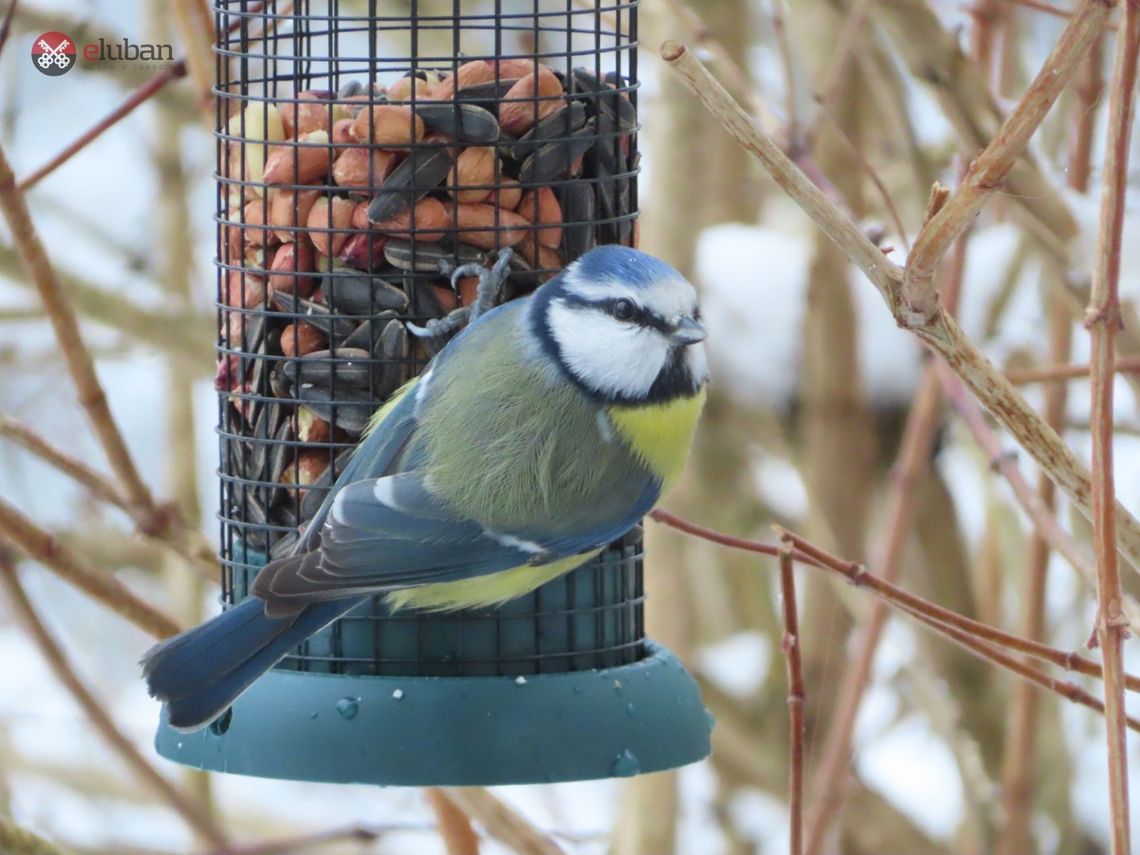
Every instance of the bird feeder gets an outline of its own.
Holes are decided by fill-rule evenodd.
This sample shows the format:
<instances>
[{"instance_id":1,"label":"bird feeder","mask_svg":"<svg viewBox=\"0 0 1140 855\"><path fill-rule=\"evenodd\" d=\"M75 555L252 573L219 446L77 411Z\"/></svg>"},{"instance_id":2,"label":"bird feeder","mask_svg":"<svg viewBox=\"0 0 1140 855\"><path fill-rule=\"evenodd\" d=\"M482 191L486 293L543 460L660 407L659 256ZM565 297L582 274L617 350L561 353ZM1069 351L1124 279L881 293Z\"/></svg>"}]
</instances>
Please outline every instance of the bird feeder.
<instances>
[{"instance_id":1,"label":"bird feeder","mask_svg":"<svg viewBox=\"0 0 1140 855\"><path fill-rule=\"evenodd\" d=\"M261 565L289 550L345 465L375 409L424 366L443 341L409 335L407 323L426 326L473 299L475 280L448 276L458 264L490 264L504 246L513 249L503 299L525 295L596 244L637 242L636 2L613 2L594 10L568 2L409 3L400 15L380 14L397 4L281 4L223 0L217 6L218 355L222 600L226 608L245 598ZM623 776L675 767L707 756L711 724L694 682L673 655L644 636L643 541L637 528L584 566L500 608L447 613L390 612L376 597L301 644L208 727L187 735L160 723L155 745L162 756L193 767L268 777L404 785L489 785Z\"/></svg>"}]
</instances>

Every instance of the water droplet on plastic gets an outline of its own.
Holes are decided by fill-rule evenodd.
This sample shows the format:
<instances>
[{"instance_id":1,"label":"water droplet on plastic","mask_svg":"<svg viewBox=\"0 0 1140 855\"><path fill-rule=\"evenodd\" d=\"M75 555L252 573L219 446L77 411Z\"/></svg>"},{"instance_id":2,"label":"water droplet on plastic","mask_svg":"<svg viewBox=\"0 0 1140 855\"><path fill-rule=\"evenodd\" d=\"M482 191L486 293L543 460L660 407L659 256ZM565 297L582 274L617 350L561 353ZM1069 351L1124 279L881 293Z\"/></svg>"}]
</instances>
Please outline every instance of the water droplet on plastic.
<instances>
[{"instance_id":1,"label":"water droplet on plastic","mask_svg":"<svg viewBox=\"0 0 1140 855\"><path fill-rule=\"evenodd\" d=\"M392 696L396 701L400 700L404 697L404 693L402 689L397 688L392 692Z\"/></svg>"},{"instance_id":2,"label":"water droplet on plastic","mask_svg":"<svg viewBox=\"0 0 1140 855\"><path fill-rule=\"evenodd\" d=\"M525 685L527 682L526 677L521 675L515 678L515 683L518 685Z\"/></svg>"},{"instance_id":3,"label":"water droplet on plastic","mask_svg":"<svg viewBox=\"0 0 1140 855\"><path fill-rule=\"evenodd\" d=\"M635 775L640 772L640 762L634 753L628 749L624 749L621 753L616 756L610 768L611 775L617 777L627 777Z\"/></svg>"},{"instance_id":4,"label":"water droplet on plastic","mask_svg":"<svg viewBox=\"0 0 1140 855\"><path fill-rule=\"evenodd\" d=\"M183 742L179 741L177 744L177 748L180 750L183 746Z\"/></svg>"},{"instance_id":5,"label":"water droplet on plastic","mask_svg":"<svg viewBox=\"0 0 1140 855\"><path fill-rule=\"evenodd\" d=\"M613 687L614 691L620 693L623 687L621 681L616 678L613 682Z\"/></svg>"},{"instance_id":6,"label":"water droplet on plastic","mask_svg":"<svg viewBox=\"0 0 1140 855\"><path fill-rule=\"evenodd\" d=\"M318 718L319 713L315 711L310 714L309 718L310 720L314 720Z\"/></svg>"},{"instance_id":7,"label":"water droplet on plastic","mask_svg":"<svg viewBox=\"0 0 1140 855\"><path fill-rule=\"evenodd\" d=\"M337 710L341 717L347 720L352 720L357 714L359 708L359 704L357 700L349 697L346 697L339 700L336 705Z\"/></svg>"},{"instance_id":8,"label":"water droplet on plastic","mask_svg":"<svg viewBox=\"0 0 1140 855\"><path fill-rule=\"evenodd\" d=\"M572 690L573 694L577 695L581 695L583 692L583 688L579 685L575 685Z\"/></svg>"},{"instance_id":9,"label":"water droplet on plastic","mask_svg":"<svg viewBox=\"0 0 1140 855\"><path fill-rule=\"evenodd\" d=\"M626 713L628 717L633 718L635 717L635 711L633 703L627 703L626 708Z\"/></svg>"}]
</instances>

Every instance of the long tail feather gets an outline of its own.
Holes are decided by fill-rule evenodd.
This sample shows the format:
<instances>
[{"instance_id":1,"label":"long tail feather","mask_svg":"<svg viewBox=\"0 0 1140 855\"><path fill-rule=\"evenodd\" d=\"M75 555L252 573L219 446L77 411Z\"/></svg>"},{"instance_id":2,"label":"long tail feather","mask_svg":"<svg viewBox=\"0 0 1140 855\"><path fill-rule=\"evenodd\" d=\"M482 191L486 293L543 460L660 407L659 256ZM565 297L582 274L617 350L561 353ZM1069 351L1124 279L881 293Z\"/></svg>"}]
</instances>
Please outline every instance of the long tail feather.
<instances>
[{"instance_id":1,"label":"long tail feather","mask_svg":"<svg viewBox=\"0 0 1140 855\"><path fill-rule=\"evenodd\" d=\"M144 657L141 663L150 694L167 705L170 725L181 730L194 730L207 724L219 715L256 679L280 660L296 645L361 602L361 598L344 599L307 606L295 615L282 618L270 618L265 615L263 600L251 597L213 619L153 647Z\"/></svg>"}]
</instances>

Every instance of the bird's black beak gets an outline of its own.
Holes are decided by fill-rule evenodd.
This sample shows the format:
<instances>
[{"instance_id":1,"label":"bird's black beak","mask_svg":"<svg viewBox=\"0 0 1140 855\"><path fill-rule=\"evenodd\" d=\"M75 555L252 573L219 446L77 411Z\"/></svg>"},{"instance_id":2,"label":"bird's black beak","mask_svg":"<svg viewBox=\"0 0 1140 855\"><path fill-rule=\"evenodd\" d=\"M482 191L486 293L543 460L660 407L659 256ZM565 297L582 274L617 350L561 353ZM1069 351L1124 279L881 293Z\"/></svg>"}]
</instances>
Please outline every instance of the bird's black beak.
<instances>
[{"instance_id":1,"label":"bird's black beak","mask_svg":"<svg viewBox=\"0 0 1140 855\"><path fill-rule=\"evenodd\" d=\"M698 321L688 316L682 316L674 325L668 335L671 343L676 345L685 346L700 342L707 338L707 331Z\"/></svg>"}]
</instances>

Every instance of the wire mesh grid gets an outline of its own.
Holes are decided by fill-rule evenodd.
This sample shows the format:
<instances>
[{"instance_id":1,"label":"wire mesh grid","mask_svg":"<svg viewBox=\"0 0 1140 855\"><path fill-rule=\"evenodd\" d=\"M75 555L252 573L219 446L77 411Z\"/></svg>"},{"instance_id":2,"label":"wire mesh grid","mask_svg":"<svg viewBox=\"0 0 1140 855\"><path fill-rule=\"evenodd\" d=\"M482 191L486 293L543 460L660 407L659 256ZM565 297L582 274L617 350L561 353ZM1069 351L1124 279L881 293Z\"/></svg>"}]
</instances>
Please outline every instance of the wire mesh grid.
<instances>
[{"instance_id":1,"label":"wire mesh grid","mask_svg":"<svg viewBox=\"0 0 1140 855\"><path fill-rule=\"evenodd\" d=\"M288 551L346 465L374 410L420 370L445 341L446 324L424 339L408 333L406 322L427 326L475 300L476 277L450 278L450 268L471 261L488 267L504 246L513 252L501 300L524 295L597 243L637 243L636 2L427 2L224 2L217 3L218 367L223 598L228 605L240 601L264 561ZM390 613L379 599L369 602L306 642L279 667L327 673L421 675L530 674L618 666L643 656L641 538L639 529L583 567L501 608L446 614Z\"/></svg>"}]
</instances>

